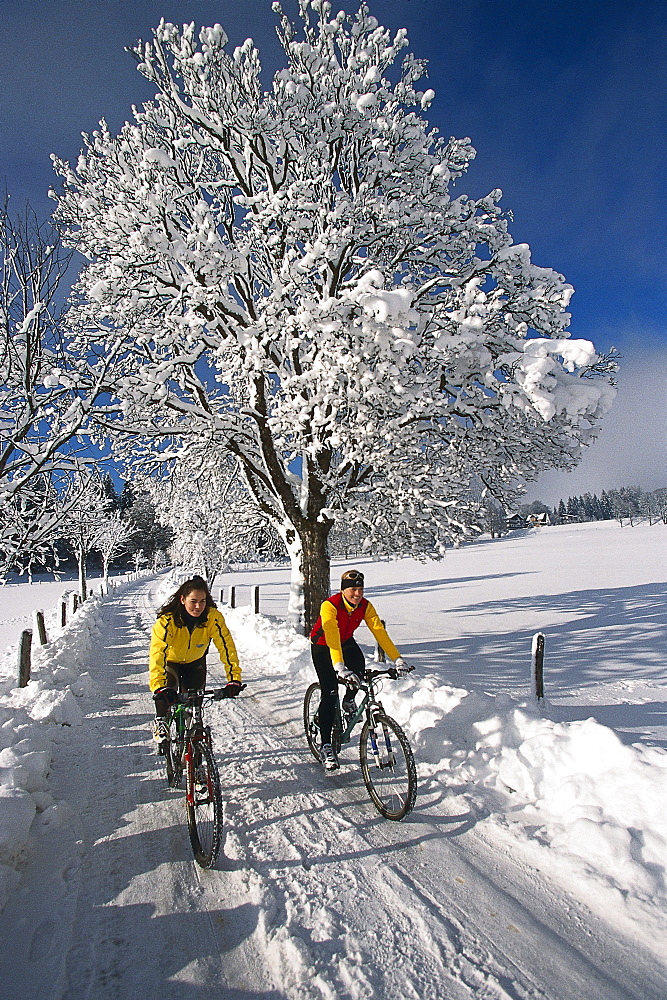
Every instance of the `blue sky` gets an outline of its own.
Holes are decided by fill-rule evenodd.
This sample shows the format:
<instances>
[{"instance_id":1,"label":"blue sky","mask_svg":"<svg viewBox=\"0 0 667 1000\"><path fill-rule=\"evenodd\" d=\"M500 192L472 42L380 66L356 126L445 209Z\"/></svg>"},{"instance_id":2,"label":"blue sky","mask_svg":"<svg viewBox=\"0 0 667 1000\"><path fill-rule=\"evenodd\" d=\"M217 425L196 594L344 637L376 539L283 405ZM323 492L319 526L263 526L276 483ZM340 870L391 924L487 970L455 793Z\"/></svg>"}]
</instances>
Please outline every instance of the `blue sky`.
<instances>
[{"instance_id":1,"label":"blue sky","mask_svg":"<svg viewBox=\"0 0 667 1000\"><path fill-rule=\"evenodd\" d=\"M554 503L562 496L637 482L646 489L667 484L667 191L667 1L658 0L368 0L372 13L390 29L407 28L414 55L429 60L429 80L437 95L428 116L444 135L470 136L479 155L458 188L475 197L499 186L514 217L511 231L516 242L529 242L535 263L559 270L574 285L572 335L591 339L601 351L616 346L623 354L618 402L596 442L574 474L547 474L530 493ZM115 131L131 114L131 106L153 95L123 47L149 35L161 17L177 22L222 23L234 46L251 35L259 46L268 80L281 61L269 0L0 0L0 174L17 206L28 198L40 213L50 211L46 192L54 180L49 157L52 152L73 160L81 147L80 132L92 130L103 115ZM332 9L356 10L357 0L337 0Z\"/></svg>"}]
</instances>

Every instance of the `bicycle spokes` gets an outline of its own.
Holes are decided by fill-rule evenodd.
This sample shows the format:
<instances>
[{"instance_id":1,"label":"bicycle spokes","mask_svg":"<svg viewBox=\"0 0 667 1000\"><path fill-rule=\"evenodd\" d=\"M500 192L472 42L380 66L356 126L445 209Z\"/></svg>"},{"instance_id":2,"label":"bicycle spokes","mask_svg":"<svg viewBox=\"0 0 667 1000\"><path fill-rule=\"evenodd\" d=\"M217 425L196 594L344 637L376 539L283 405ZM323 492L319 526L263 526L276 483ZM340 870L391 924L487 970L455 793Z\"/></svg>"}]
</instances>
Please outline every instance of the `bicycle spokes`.
<instances>
[{"instance_id":1,"label":"bicycle spokes","mask_svg":"<svg viewBox=\"0 0 667 1000\"><path fill-rule=\"evenodd\" d=\"M204 740L194 746L190 742L186 753L187 770L186 806L190 839L195 859L201 867L208 868L214 864L220 848L222 836L222 802L218 771L213 756L212 750L207 741Z\"/></svg>"},{"instance_id":2,"label":"bicycle spokes","mask_svg":"<svg viewBox=\"0 0 667 1000\"><path fill-rule=\"evenodd\" d=\"M363 778L372 801L381 814L387 818L397 820L404 818L413 807L416 796L416 769L412 752L405 734L393 719L384 715L375 719L372 725L367 719L362 730L360 746L360 760Z\"/></svg>"}]
</instances>

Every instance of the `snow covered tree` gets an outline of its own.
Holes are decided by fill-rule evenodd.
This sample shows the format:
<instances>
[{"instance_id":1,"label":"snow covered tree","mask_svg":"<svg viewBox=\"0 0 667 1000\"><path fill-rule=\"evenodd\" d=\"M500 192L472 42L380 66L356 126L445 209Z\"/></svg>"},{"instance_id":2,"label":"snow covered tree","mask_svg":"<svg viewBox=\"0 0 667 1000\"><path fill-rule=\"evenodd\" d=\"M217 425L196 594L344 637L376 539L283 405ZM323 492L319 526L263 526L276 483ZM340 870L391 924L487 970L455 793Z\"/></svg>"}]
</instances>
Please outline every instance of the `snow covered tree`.
<instances>
[{"instance_id":1,"label":"snow covered tree","mask_svg":"<svg viewBox=\"0 0 667 1000\"><path fill-rule=\"evenodd\" d=\"M167 527L172 537L170 551L172 563L199 572L212 585L217 574L231 562L245 562L265 558L275 558L284 551L280 538L253 502L239 477L235 459L227 454L217 455L202 443L191 446L182 460L174 460L168 478L143 481L151 497L161 523Z\"/></svg>"},{"instance_id":2,"label":"snow covered tree","mask_svg":"<svg viewBox=\"0 0 667 1000\"><path fill-rule=\"evenodd\" d=\"M156 566L171 544L172 538L171 531L161 522L155 500L146 477L131 472L133 482L126 482L118 502L120 515L131 525L131 532L124 549L132 558L136 568L147 563ZM170 497L165 497L166 503L171 503Z\"/></svg>"},{"instance_id":3,"label":"snow covered tree","mask_svg":"<svg viewBox=\"0 0 667 1000\"><path fill-rule=\"evenodd\" d=\"M79 594L82 601L87 599L87 580L86 563L89 553L98 547L98 540L108 522L109 501L98 475L92 474L78 474L72 478L67 490L59 497L58 502L63 511L60 537L70 542L73 546L78 566L79 584Z\"/></svg>"},{"instance_id":4,"label":"snow covered tree","mask_svg":"<svg viewBox=\"0 0 667 1000\"><path fill-rule=\"evenodd\" d=\"M312 623L330 586L327 540L336 519L382 521L391 527L395 550L434 555L468 527L469 482L475 476L499 499L512 495L519 481L549 467L573 467L612 398L608 364L587 341L568 339L570 287L555 271L532 264L528 247L511 241L498 189L477 200L452 191L475 154L469 139L442 139L421 113L434 100L433 90L417 88L426 66L407 52L404 29L391 38L362 3L356 15L336 14L326 0L299 0L299 24L292 24L275 3L285 64L264 93L259 55L251 39L231 52L221 25L200 29L161 22L152 40L133 49L140 70L157 92L114 137L103 120L74 165L54 159L63 180L56 215L68 241L91 261L77 285L76 323L81 351L102 355L121 344L110 390L120 398L125 431L188 441L205 435L234 456L256 506L279 532L293 563L291 613Z\"/></svg>"},{"instance_id":5,"label":"snow covered tree","mask_svg":"<svg viewBox=\"0 0 667 1000\"><path fill-rule=\"evenodd\" d=\"M660 519L665 524L667 524L667 488L658 488L652 492L651 496L652 508L651 506L652 514L656 519Z\"/></svg>"},{"instance_id":6,"label":"snow covered tree","mask_svg":"<svg viewBox=\"0 0 667 1000\"><path fill-rule=\"evenodd\" d=\"M103 359L95 372L89 371L85 382L91 394L83 396L74 389L62 326L62 286L72 254L63 247L58 231L49 223L40 223L29 206L16 218L8 211L9 198L0 209L0 577L11 568L29 572L33 562L53 561L53 542L77 497L76 474L91 459L89 446L76 439L97 401L107 365Z\"/></svg>"},{"instance_id":7,"label":"snow covered tree","mask_svg":"<svg viewBox=\"0 0 667 1000\"><path fill-rule=\"evenodd\" d=\"M28 495L37 481L37 494L43 494L44 477L54 472L74 472L80 467L77 458L79 450L72 438L82 427L99 393L99 380L104 378L105 364L101 364L96 373L89 371L86 383L93 395L83 397L74 392L63 332L59 290L71 258L71 252L65 250L56 229L49 223L40 224L28 205L21 217L10 216L7 200L0 211L0 501L20 493Z\"/></svg>"},{"instance_id":8,"label":"snow covered tree","mask_svg":"<svg viewBox=\"0 0 667 1000\"><path fill-rule=\"evenodd\" d=\"M625 519L632 526L640 513L642 490L637 486L631 486L607 491L607 496L610 502L614 518L618 520L619 524L622 526Z\"/></svg>"},{"instance_id":9,"label":"snow covered tree","mask_svg":"<svg viewBox=\"0 0 667 1000\"><path fill-rule=\"evenodd\" d=\"M102 556L102 567L104 583L108 583L109 567L113 559L127 551L128 544L135 531L134 524L117 511L110 513L108 489L104 488L104 492L107 502L105 509L106 516L95 536L94 547Z\"/></svg>"},{"instance_id":10,"label":"snow covered tree","mask_svg":"<svg viewBox=\"0 0 667 1000\"><path fill-rule=\"evenodd\" d=\"M484 528L491 536L491 538L500 537L507 529L507 516L502 506L498 500L491 496L482 499L482 505L484 512Z\"/></svg>"}]
</instances>

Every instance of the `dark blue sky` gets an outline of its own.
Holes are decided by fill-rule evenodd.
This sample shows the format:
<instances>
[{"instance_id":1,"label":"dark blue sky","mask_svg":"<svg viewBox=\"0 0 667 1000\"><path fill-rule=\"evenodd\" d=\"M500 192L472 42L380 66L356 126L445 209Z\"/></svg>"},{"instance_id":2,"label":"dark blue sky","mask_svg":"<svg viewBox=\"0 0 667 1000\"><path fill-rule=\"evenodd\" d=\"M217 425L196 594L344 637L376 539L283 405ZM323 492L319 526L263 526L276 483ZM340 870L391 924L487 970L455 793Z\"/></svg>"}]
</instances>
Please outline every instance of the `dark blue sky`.
<instances>
[{"instance_id":1,"label":"dark blue sky","mask_svg":"<svg viewBox=\"0 0 667 1000\"><path fill-rule=\"evenodd\" d=\"M407 28L414 55L429 60L429 80L437 95L428 116L444 135L470 136L479 155L458 189L477 197L499 186L515 219L510 229L516 242L529 242L535 263L557 269L574 285L572 335L590 339L603 351L615 344L623 353L619 415L609 422L593 449L603 466L581 486L578 479L590 464L563 480L566 494L637 481L646 488L667 484L664 452L656 457L654 445L667 429L665 370L667 343L667 0L369 0L370 11L389 29ZM0 173L16 205L28 198L39 211L49 211L46 193L54 179L48 154L77 157L81 131L91 131L103 115L114 131L131 115L131 106L153 95L123 47L149 35L161 17L177 22L222 23L234 46L251 35L259 46L268 81L281 59L269 0L0 0ZM357 0L337 0L332 9L356 10Z\"/></svg>"}]
</instances>

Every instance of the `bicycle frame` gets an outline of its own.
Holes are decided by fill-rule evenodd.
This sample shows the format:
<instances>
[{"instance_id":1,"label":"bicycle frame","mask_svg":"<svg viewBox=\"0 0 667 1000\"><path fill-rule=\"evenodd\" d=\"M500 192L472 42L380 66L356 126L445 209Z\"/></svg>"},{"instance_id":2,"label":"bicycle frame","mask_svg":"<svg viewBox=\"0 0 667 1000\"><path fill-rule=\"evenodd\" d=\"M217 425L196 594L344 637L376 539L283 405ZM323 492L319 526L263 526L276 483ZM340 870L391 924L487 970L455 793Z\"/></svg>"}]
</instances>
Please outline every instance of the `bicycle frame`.
<instances>
[{"instance_id":1,"label":"bicycle frame","mask_svg":"<svg viewBox=\"0 0 667 1000\"><path fill-rule=\"evenodd\" d=\"M384 675L396 679L397 674L394 668L379 670L367 669L363 680L359 686L364 695L354 714L350 718L344 729L342 725L342 718L340 698L338 694L336 713L334 720L334 727L338 729L338 735L341 745L350 742L354 728L361 719L365 715L371 725L374 721L372 717L372 709L375 708L377 713L384 713L384 709L377 697L374 683L379 676ZM374 753L379 765L379 755L374 736L372 736L371 741Z\"/></svg>"},{"instance_id":2,"label":"bicycle frame","mask_svg":"<svg viewBox=\"0 0 667 1000\"><path fill-rule=\"evenodd\" d=\"M210 726L204 723L203 707L205 700L215 701L224 699L224 688L180 693L169 715L169 725L174 727L175 733L168 746L165 760L168 784L172 787L179 787L183 771L186 777L185 802L190 840L196 862L203 868L213 867L222 842L223 824L223 809L219 774L213 751Z\"/></svg>"}]
</instances>

